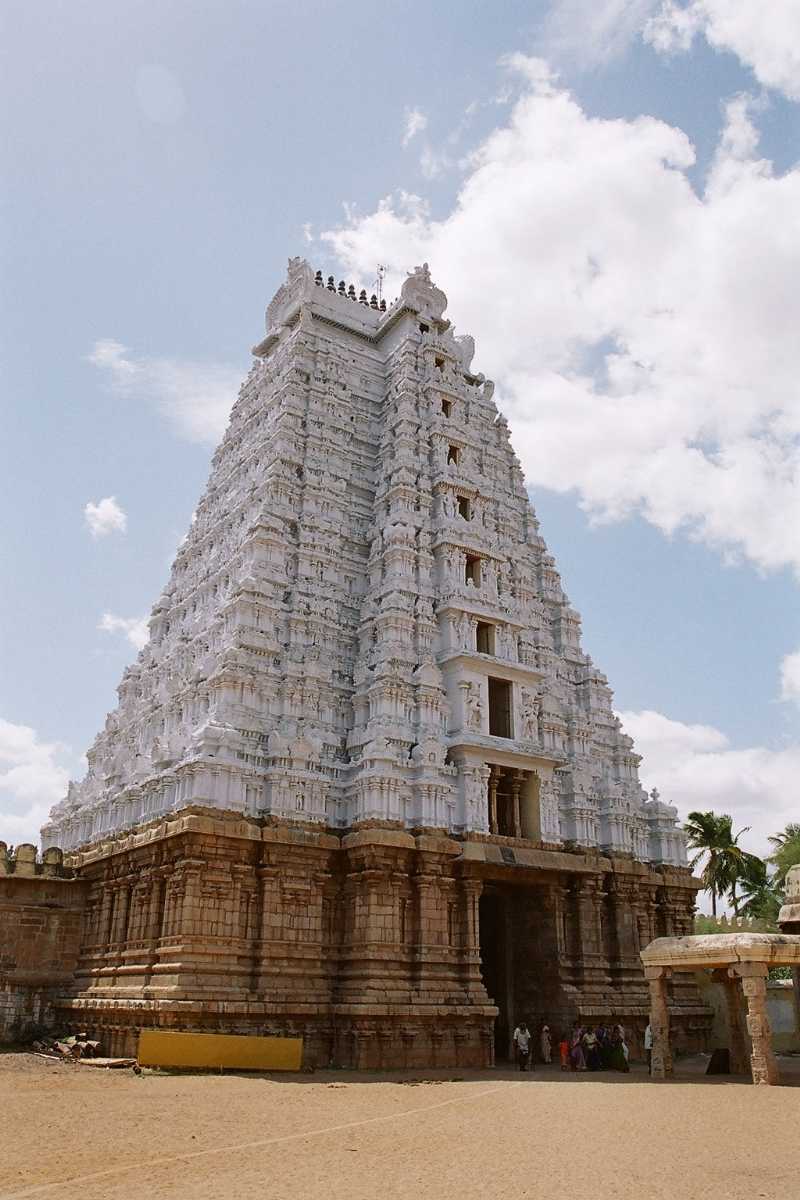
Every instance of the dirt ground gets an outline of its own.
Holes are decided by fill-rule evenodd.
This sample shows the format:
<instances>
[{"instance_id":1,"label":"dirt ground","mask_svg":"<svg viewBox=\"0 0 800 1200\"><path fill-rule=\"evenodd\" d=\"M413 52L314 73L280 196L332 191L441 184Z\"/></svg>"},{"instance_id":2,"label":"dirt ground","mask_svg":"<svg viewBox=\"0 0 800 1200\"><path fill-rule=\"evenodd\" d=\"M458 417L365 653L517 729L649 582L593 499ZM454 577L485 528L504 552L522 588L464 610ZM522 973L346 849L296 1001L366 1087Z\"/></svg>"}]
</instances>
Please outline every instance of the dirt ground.
<instances>
[{"instance_id":1,"label":"dirt ground","mask_svg":"<svg viewBox=\"0 0 800 1200\"><path fill-rule=\"evenodd\" d=\"M50 1061L28 1054L0 1054L0 1198L52 1197L64 1200L206 1200L292 1199L413 1200L567 1197L571 1200L696 1200L786 1199L800 1195L800 1087L756 1088L743 1081L703 1079L701 1062L681 1064L675 1081L650 1081L640 1067L627 1076L562 1075L556 1068L539 1068L525 1076L506 1070L381 1077L341 1072L283 1076L176 1074L103 1070ZM786 1081L800 1082L800 1061L793 1060Z\"/></svg>"}]
</instances>

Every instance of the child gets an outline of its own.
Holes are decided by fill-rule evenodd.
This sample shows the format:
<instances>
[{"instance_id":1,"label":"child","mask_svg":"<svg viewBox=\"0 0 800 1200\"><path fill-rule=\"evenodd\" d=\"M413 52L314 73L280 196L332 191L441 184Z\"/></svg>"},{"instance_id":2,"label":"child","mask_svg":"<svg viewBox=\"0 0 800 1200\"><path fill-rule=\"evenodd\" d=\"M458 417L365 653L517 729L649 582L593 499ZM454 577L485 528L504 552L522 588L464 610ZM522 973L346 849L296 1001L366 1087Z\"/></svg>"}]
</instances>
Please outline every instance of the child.
<instances>
[{"instance_id":1,"label":"child","mask_svg":"<svg viewBox=\"0 0 800 1200\"><path fill-rule=\"evenodd\" d=\"M561 1036L559 1043L559 1049L561 1069L563 1071L568 1071L570 1066L569 1061L569 1055L570 1051L569 1040L565 1034Z\"/></svg>"}]
</instances>

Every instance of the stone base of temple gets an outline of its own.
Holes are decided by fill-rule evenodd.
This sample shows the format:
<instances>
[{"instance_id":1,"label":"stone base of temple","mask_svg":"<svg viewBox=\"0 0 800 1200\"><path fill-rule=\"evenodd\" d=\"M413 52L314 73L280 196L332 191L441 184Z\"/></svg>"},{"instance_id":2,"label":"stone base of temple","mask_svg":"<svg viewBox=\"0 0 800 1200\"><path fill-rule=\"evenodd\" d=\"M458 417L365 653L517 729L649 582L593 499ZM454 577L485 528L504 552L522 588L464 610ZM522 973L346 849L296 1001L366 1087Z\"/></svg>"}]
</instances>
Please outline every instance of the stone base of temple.
<instances>
[{"instance_id":1,"label":"stone base of temple","mask_svg":"<svg viewBox=\"0 0 800 1200\"><path fill-rule=\"evenodd\" d=\"M688 871L579 852L546 849L524 839L454 839L435 833L369 827L341 836L309 827L282 826L195 807L75 853L68 860L88 886L81 947L73 986L56 1001L59 1026L93 1033L109 1054L131 1054L140 1028L303 1035L307 1066L369 1069L487 1067L509 1056L513 1025L523 1018L534 1031L545 1020L555 1034L573 1023L623 1022L635 1054L648 1018L648 992L638 955L653 936L691 933L695 888ZM689 978L669 998L677 1044L690 1051L703 1047L711 1019Z\"/></svg>"}]
</instances>

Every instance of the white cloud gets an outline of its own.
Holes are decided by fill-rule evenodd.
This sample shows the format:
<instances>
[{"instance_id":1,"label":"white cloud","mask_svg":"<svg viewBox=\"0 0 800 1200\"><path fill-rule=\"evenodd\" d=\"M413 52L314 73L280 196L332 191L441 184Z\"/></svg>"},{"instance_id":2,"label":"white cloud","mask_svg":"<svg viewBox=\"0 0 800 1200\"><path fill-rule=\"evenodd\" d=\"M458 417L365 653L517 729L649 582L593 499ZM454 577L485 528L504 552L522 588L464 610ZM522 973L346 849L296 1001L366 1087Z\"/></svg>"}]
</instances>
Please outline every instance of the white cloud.
<instances>
[{"instance_id":1,"label":"white cloud","mask_svg":"<svg viewBox=\"0 0 800 1200\"><path fill-rule=\"evenodd\" d=\"M404 130L402 138L402 146L406 147L416 135L422 132L427 128L428 122L427 116L418 108L414 107L405 111L405 119Z\"/></svg>"},{"instance_id":2,"label":"white cloud","mask_svg":"<svg viewBox=\"0 0 800 1200\"><path fill-rule=\"evenodd\" d=\"M136 355L122 344L112 339L102 339L95 343L87 360L106 373L115 392L126 398L139 399L154 404L166 417L179 435L189 441L215 445L225 431L233 402L238 392L242 371L236 367L215 363L205 363Z\"/></svg>"},{"instance_id":3,"label":"white cloud","mask_svg":"<svg viewBox=\"0 0 800 1200\"><path fill-rule=\"evenodd\" d=\"M669 52L689 49L696 35L701 33L714 49L732 52L750 69L761 84L782 91L789 99L800 100L800 4L795 0L690 0L685 4L662 0L661 9L645 24L644 37L660 51Z\"/></svg>"},{"instance_id":4,"label":"white cloud","mask_svg":"<svg viewBox=\"0 0 800 1200\"><path fill-rule=\"evenodd\" d=\"M541 42L542 53L557 61L567 61L582 66L603 65L622 55L639 34L659 0L553 0L543 26Z\"/></svg>"},{"instance_id":5,"label":"white cloud","mask_svg":"<svg viewBox=\"0 0 800 1200\"><path fill-rule=\"evenodd\" d=\"M122 633L136 650L141 650L146 644L149 639L148 616L125 618L108 613L104 613L97 627L101 631L111 633Z\"/></svg>"},{"instance_id":6,"label":"white cloud","mask_svg":"<svg viewBox=\"0 0 800 1200\"><path fill-rule=\"evenodd\" d=\"M38 842L38 830L46 819L52 805L62 798L66 792L68 781L68 769L61 760L70 753L67 746L57 742L51 743L40 742L36 732L30 727L13 723L0 718L0 835L8 842Z\"/></svg>"},{"instance_id":7,"label":"white cloud","mask_svg":"<svg viewBox=\"0 0 800 1200\"><path fill-rule=\"evenodd\" d=\"M763 855L771 852L767 837L781 830L788 822L797 820L797 779L800 772L800 745L791 745L777 750L761 746L734 749L722 732L710 726L685 724L653 711L622 712L618 714L626 731L633 737L637 752L644 756L640 772L643 784L649 789L656 786L664 800L678 806L681 821L694 809L733 815L735 830L748 825L751 831L743 837L742 844L751 851Z\"/></svg>"},{"instance_id":8,"label":"white cloud","mask_svg":"<svg viewBox=\"0 0 800 1200\"><path fill-rule=\"evenodd\" d=\"M111 496L99 500L96 504L90 501L86 505L84 509L85 520L93 538L103 537L115 531L125 533L127 526L127 516L117 502L115 497Z\"/></svg>"},{"instance_id":9,"label":"white cloud","mask_svg":"<svg viewBox=\"0 0 800 1200\"><path fill-rule=\"evenodd\" d=\"M426 143L421 152L419 162L421 171L424 178L431 180L439 177L452 166L452 158L445 152L436 150L430 145Z\"/></svg>"},{"instance_id":10,"label":"white cloud","mask_svg":"<svg viewBox=\"0 0 800 1200\"><path fill-rule=\"evenodd\" d=\"M638 513L668 535L680 529L729 555L743 555L765 570L790 565L800 574L800 293L800 169L778 174L758 156L749 100L732 101L724 134L701 195L688 180L695 152L684 132L652 118L606 120L588 116L540 60L515 56L509 63L524 79L524 89L506 122L476 149L451 214L435 221L419 196L388 197L368 216L353 215L342 226L323 235L348 271L364 274L377 260L389 264L388 288L398 287L405 269L427 260L450 296L449 314L478 339L476 366L498 381L498 394L530 484L578 493L583 506L598 520L619 520Z\"/></svg>"},{"instance_id":11,"label":"white cloud","mask_svg":"<svg viewBox=\"0 0 800 1200\"><path fill-rule=\"evenodd\" d=\"M800 650L799 650L784 657L781 664L781 698L786 701L794 702L800 705Z\"/></svg>"}]
</instances>

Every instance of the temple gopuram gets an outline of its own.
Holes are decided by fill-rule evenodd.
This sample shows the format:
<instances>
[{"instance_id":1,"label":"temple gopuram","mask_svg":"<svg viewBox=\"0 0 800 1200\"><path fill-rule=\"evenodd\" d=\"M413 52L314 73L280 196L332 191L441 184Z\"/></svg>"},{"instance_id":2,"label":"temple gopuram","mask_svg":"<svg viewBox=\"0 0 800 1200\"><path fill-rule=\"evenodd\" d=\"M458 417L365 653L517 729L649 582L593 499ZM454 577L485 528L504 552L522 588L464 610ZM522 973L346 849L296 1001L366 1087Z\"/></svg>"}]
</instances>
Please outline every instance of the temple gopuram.
<instances>
[{"instance_id":1,"label":"temple gopuram","mask_svg":"<svg viewBox=\"0 0 800 1200\"><path fill-rule=\"evenodd\" d=\"M491 382L473 368L474 340L454 333L426 265L410 274L390 306L291 259L211 469L210 480L149 621L150 639L118 686L119 701L88 753L88 772L53 810L43 832L43 847L57 847L86 896L74 977L53 1000L59 1028L90 1030L113 1053L132 1053L141 1028L302 1035L308 1064L367 1068L485 1066L507 1056L514 1024L622 1021L634 1049L648 1019L648 991L638 954L654 937L691 934L696 891L675 809L644 792L638 778L639 755L614 714L608 681L580 646L580 625L543 538ZM669 996L672 1037L687 1050L700 1046L709 1019L689 976Z\"/></svg>"}]
</instances>

